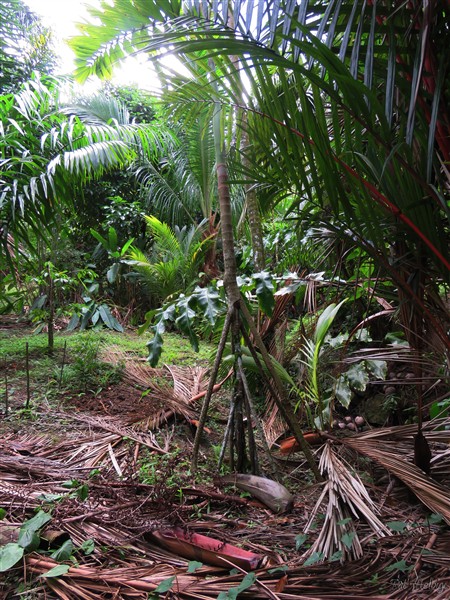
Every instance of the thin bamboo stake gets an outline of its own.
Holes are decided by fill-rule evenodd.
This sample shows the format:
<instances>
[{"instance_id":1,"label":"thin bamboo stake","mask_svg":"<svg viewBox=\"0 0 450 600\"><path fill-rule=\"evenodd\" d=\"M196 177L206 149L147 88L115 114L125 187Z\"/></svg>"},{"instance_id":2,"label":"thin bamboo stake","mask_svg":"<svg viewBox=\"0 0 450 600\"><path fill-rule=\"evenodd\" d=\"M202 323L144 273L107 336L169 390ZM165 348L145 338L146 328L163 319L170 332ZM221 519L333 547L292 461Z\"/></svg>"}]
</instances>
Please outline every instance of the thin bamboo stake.
<instances>
[{"instance_id":1,"label":"thin bamboo stake","mask_svg":"<svg viewBox=\"0 0 450 600\"><path fill-rule=\"evenodd\" d=\"M246 420L248 439L248 443L250 459L251 462L252 474L256 475L260 475L260 469L258 457L258 454L255 437L253 429L253 424L252 415L250 409L249 400L250 396L248 396L245 390L244 385L244 404L246 415ZM241 381L242 379L242 371L241 373Z\"/></svg>"},{"instance_id":2,"label":"thin bamboo stake","mask_svg":"<svg viewBox=\"0 0 450 600\"><path fill-rule=\"evenodd\" d=\"M26 342L26 400L25 409L27 410L29 409L30 401L30 382L29 361L29 344L30 343Z\"/></svg>"},{"instance_id":3,"label":"thin bamboo stake","mask_svg":"<svg viewBox=\"0 0 450 600\"><path fill-rule=\"evenodd\" d=\"M195 474L197 470L199 448L201 438L206 421L209 406L222 357L230 327L232 315L234 311L234 307L230 307L227 312L216 356L211 373L207 391L204 399L195 437L194 441L193 454L191 466L192 473Z\"/></svg>"},{"instance_id":4,"label":"thin bamboo stake","mask_svg":"<svg viewBox=\"0 0 450 600\"><path fill-rule=\"evenodd\" d=\"M67 344L67 340L65 340L64 344L62 361L59 379L58 386L58 391L62 390L61 389L62 384L63 372L65 365L66 354Z\"/></svg>"},{"instance_id":5,"label":"thin bamboo stake","mask_svg":"<svg viewBox=\"0 0 450 600\"><path fill-rule=\"evenodd\" d=\"M235 406L233 400L230 407L230 409L227 424L224 435L221 449L218 461L218 470L220 471L224 458L228 442L232 428L232 424L234 420L234 412Z\"/></svg>"},{"instance_id":6,"label":"thin bamboo stake","mask_svg":"<svg viewBox=\"0 0 450 600\"><path fill-rule=\"evenodd\" d=\"M6 357L4 361L5 375L5 417L8 417L9 413L9 404L8 387L7 366Z\"/></svg>"}]
</instances>

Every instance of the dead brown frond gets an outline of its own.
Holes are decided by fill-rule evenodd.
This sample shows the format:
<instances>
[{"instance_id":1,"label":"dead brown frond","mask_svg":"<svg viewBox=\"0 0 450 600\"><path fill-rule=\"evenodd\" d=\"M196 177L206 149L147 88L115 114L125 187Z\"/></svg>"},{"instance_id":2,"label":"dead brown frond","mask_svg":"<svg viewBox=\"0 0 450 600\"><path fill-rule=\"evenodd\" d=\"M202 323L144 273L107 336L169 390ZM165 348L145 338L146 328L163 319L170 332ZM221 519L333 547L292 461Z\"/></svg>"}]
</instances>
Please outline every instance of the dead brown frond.
<instances>
[{"instance_id":1,"label":"dead brown frond","mask_svg":"<svg viewBox=\"0 0 450 600\"><path fill-rule=\"evenodd\" d=\"M413 464L413 438L417 430L417 425L406 425L408 426L386 428L365 432L353 437L342 439L343 444L357 452L368 457L385 468L390 473L402 481L417 497L420 501L432 511L441 515L448 524L450 524L450 489L431 478ZM443 419L425 424L423 432L428 441L448 442L450 438L450 431L439 427L450 424L450 419ZM447 455L446 448L443 454ZM433 460L436 461L436 454Z\"/></svg>"},{"instance_id":2,"label":"dead brown frond","mask_svg":"<svg viewBox=\"0 0 450 600\"><path fill-rule=\"evenodd\" d=\"M180 400L184 400L188 405L192 400L192 399L206 390L208 382L206 376L208 369L199 366L193 367L183 367L172 365L164 365L166 370L168 370L172 377L174 395Z\"/></svg>"},{"instance_id":3,"label":"dead brown frond","mask_svg":"<svg viewBox=\"0 0 450 600\"><path fill-rule=\"evenodd\" d=\"M341 562L348 558L354 559L362 556L363 552L353 519L364 519L374 533L379 537L389 534L389 530L376 515L376 508L360 478L342 458L338 457L332 443L327 442L323 448L319 465L321 472L327 479L323 486L323 490L313 510L305 531L309 531L326 497L327 504L324 521L318 537L305 556L309 556L316 552L328 559L332 557L335 552L340 552Z\"/></svg>"},{"instance_id":4,"label":"dead brown frond","mask_svg":"<svg viewBox=\"0 0 450 600\"><path fill-rule=\"evenodd\" d=\"M117 347L107 347L102 356L102 361L123 365L124 371L124 380L131 385L139 387L144 390L143 396L145 401L143 410L147 411L149 415L139 421L139 428L154 429L160 426L175 414L179 414L188 419L196 418L196 413L192 406L205 392L208 382L206 378L207 369L200 367L183 367L171 365L165 365L163 369L154 369L137 357L125 352ZM169 382L167 375L169 373L171 381Z\"/></svg>"}]
</instances>

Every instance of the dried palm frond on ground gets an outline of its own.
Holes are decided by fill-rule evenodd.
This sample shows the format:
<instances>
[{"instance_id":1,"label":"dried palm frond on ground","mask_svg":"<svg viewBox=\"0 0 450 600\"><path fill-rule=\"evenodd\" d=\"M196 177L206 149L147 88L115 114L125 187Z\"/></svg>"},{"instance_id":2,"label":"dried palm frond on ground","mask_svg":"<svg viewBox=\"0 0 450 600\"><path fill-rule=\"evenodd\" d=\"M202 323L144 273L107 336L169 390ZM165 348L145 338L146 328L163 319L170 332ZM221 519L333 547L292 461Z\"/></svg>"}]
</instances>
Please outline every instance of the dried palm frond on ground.
<instances>
[{"instance_id":1,"label":"dried palm frond on ground","mask_svg":"<svg viewBox=\"0 0 450 600\"><path fill-rule=\"evenodd\" d=\"M100 398L91 400L101 406L90 415L80 401L83 412L53 412L46 408L46 422L65 423L57 438L8 432L0 442L0 496L7 513L5 522L11 534L39 508L52 512L51 531L42 531L43 550L47 552L59 546L55 540L69 537L75 546L76 567L71 562L69 572L57 578L39 577L57 563L48 556L32 552L0 582L0 598L14 598L20 578L35 589L36 599L76 600L83 598L147 599L161 582L174 577L169 598L215 600L221 592L235 589L245 580L246 572L204 565L191 574L187 560L153 545L149 534L162 527L181 527L187 534L196 532L265 556L268 565L248 575L251 586L239 596L243 598L292 600L333 598L416 599L438 600L450 597L448 574L450 542L439 526L426 524L421 506L394 507L380 502L380 514L375 516L377 500L381 500L385 491L373 488L371 500L342 456L355 450L345 439L339 455L334 444L327 444L322 462L329 474L330 511L323 524L317 512L317 531L310 526L303 546L300 538L313 519L314 505L318 507L323 487L305 485L305 473L298 474L293 511L288 515L273 514L254 502L233 497L224 489L205 484L195 489L185 478L181 486L168 469L156 468L151 484L139 481L139 449L145 447L151 460L169 461L174 470L181 459L164 455L181 442L169 432L147 430L157 426L173 411L192 415L193 403L205 392L205 370L172 367L156 371L134 360L126 360L135 385L138 371L148 394L139 400L139 410L122 418L103 417ZM401 457L409 461L415 429L391 430L391 440L384 441L382 434L367 431L365 436L347 439L365 445L395 444ZM346 555L350 552L342 537L350 543L357 539L357 561L311 563L321 542L330 545L341 541ZM400 519L418 524L399 533L387 531L384 524ZM428 431L428 425L424 431L430 442L436 445L444 443L444 431ZM447 445L433 463L433 472L445 469ZM88 557L79 548L89 539L96 545ZM352 520L342 526L337 523L348 515ZM348 501L348 508L337 498L340 494ZM181 452L189 453L187 440ZM305 564L306 543L310 547ZM115 400L113 390L107 399ZM286 471L289 463L280 463Z\"/></svg>"},{"instance_id":2,"label":"dried palm frond on ground","mask_svg":"<svg viewBox=\"0 0 450 600\"><path fill-rule=\"evenodd\" d=\"M378 428L371 429L360 433L356 436L358 439L375 440L396 440L403 441L412 440L417 433L418 428L417 424L404 425ZM423 423L423 428L422 430L428 441L447 443L450 442L450 418L435 419Z\"/></svg>"},{"instance_id":3,"label":"dried palm frond on ground","mask_svg":"<svg viewBox=\"0 0 450 600\"><path fill-rule=\"evenodd\" d=\"M403 482L417 497L422 503L436 513L440 514L449 525L450 523L450 489L427 475L420 469L413 464L414 450L414 437L417 432L417 424L377 429L361 433L355 436L341 439L344 445L369 458L385 468L388 472ZM433 465L438 465L440 470L449 459L448 444L450 440L450 419L436 419L424 424L423 433L429 443L443 445L439 447L433 447ZM432 472L432 477L438 469L433 467Z\"/></svg>"},{"instance_id":4,"label":"dried palm frond on ground","mask_svg":"<svg viewBox=\"0 0 450 600\"><path fill-rule=\"evenodd\" d=\"M353 520L363 518L378 537L382 537L389 534L389 530L381 521L376 514L376 507L357 473L352 474L350 465L337 456L336 451L331 443L327 442L322 451L319 466L321 473L327 478L323 486L322 492L313 510L305 530L307 533L316 518L325 498L329 497L322 526L318 537L305 556L310 556L314 553L319 553L323 558L330 559L337 552L341 561L351 558L361 558L363 551Z\"/></svg>"},{"instance_id":5,"label":"dried palm frond on ground","mask_svg":"<svg viewBox=\"0 0 450 600\"><path fill-rule=\"evenodd\" d=\"M329 443L324 453L323 466L330 473L334 491L347 496L353 508L348 510L359 540L362 558L348 563L333 562L305 565L304 547L298 547L298 535L305 531L313 509L321 495L321 487L316 485L296 493L294 511L288 515L276 515L251 503L233 503L232 497L209 486L198 489L198 498L193 488L180 498L176 488L169 487L164 472L154 485L144 485L135 480L121 480L114 469L101 468L100 474L85 480L90 492L84 500L69 490L53 507L51 527L70 538L78 549L87 539L95 540L95 550L89 557L77 552L78 567L71 566L68 573L57 578L39 578L57 563L50 558L35 553L26 556L26 571L43 593L62 600L95 599L102 597L144 600L161 582L174 577L171 593L173 598L215 600L220 593L237 587L247 574L205 565L188 574L188 561L153 545L147 535L163 525L184 527L186 531L195 531L267 556L270 565L251 574L251 586L241 597L290 600L334 598L429 599L431 589L435 598L449 598L445 546L438 546L440 535L438 527L417 527L411 531L386 536L386 528L373 517L373 503L362 490L354 491L359 482ZM15 494L8 495L9 523L20 525L25 515L38 506L46 507L34 492L61 492L61 478L53 467L54 482L41 482L39 471L31 471L28 484L22 481L14 483ZM61 474L72 464L81 469L91 465L95 453L114 434L107 433L105 439L93 437L94 452L90 455L87 435L81 445L73 440L65 445L59 443L59 462L55 460L52 466L61 465ZM52 441L41 438L36 451L51 460ZM385 506L379 520L390 521L399 516L390 508ZM308 534L312 548L316 548L321 533L310 530ZM6 471L1 470L0 483L15 468L6 460ZM375 544L370 543L377 528L385 536ZM11 442L12 448L26 447L17 435ZM328 526L328 535L335 533L342 538L342 530ZM365 513L369 524L355 517ZM421 521L418 513L410 516L412 521ZM401 571L402 560L410 570ZM331 518L346 517L345 511ZM372 506L372 513L367 513L367 506Z\"/></svg>"},{"instance_id":6,"label":"dried palm frond on ground","mask_svg":"<svg viewBox=\"0 0 450 600\"><path fill-rule=\"evenodd\" d=\"M118 418L111 418L97 417L86 414L73 414L72 418L79 420L93 428L101 429L109 432L123 438L128 438L141 444L158 453L164 454L168 451L161 448L152 431L143 432L137 431L132 427L128 425L124 425Z\"/></svg>"},{"instance_id":7,"label":"dried palm frond on ground","mask_svg":"<svg viewBox=\"0 0 450 600\"><path fill-rule=\"evenodd\" d=\"M208 382L206 378L207 369L203 367L183 367L171 365L167 365L162 369L155 369L144 363L136 360L136 356L131 356L117 347L110 347L102 353L102 360L116 365L123 364L123 379L131 385L139 387L144 390L145 404L148 413L141 421L141 425L148 429L153 429L158 427L169 419L174 414L180 414L190 420L195 417L195 410L191 405L205 393ZM168 380L167 373L170 374L171 384Z\"/></svg>"},{"instance_id":8,"label":"dried palm frond on ground","mask_svg":"<svg viewBox=\"0 0 450 600\"><path fill-rule=\"evenodd\" d=\"M369 457L374 461L381 465L390 473L399 479L408 486L421 502L434 512L441 515L448 524L450 524L450 488L445 487L440 484L427 475L404 457L400 456L396 443L383 441L383 448L377 441L354 438L345 439L345 444L359 453Z\"/></svg>"}]
</instances>

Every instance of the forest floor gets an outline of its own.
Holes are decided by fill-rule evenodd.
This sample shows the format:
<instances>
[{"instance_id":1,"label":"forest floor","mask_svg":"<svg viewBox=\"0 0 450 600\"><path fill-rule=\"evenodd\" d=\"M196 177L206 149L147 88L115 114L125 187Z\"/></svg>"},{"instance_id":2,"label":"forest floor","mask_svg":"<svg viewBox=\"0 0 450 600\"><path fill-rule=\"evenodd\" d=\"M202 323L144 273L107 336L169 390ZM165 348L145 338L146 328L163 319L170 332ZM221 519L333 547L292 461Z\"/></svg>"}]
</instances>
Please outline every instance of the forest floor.
<instances>
[{"instance_id":1,"label":"forest floor","mask_svg":"<svg viewBox=\"0 0 450 600\"><path fill-rule=\"evenodd\" d=\"M33 336L29 326L11 317L0 317L0 599L141 599L154 598L209 599L264 598L281 599L450 599L449 460L449 432L446 420L425 430L433 451L431 478L416 472L411 464L414 426L399 426L352 433L340 440L332 435L314 450L327 476L325 482L316 483L300 451L282 455L276 445L270 449L279 480L293 496L287 510L278 510L273 501L280 488L270 479L269 490L252 492L256 480L236 478L233 486L229 463L216 467L228 414L230 390L226 382L213 398L195 477L190 473L195 426L208 381L208 358L213 348L207 347L199 356L191 352L185 339L168 336L163 368L151 369L145 361L145 342L131 331L123 335L102 332L57 334L54 355L48 356L45 335ZM268 459L262 453L262 471L269 477Z\"/></svg>"}]
</instances>

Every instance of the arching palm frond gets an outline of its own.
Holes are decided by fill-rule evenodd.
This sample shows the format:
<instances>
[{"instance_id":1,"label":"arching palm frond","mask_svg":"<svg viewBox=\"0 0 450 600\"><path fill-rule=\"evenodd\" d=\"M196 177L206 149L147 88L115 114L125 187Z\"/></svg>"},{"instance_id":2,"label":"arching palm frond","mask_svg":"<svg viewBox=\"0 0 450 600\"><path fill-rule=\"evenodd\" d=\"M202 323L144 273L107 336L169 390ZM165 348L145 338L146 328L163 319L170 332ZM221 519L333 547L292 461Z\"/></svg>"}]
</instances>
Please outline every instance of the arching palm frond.
<instances>
[{"instance_id":1,"label":"arching palm frond","mask_svg":"<svg viewBox=\"0 0 450 600\"><path fill-rule=\"evenodd\" d=\"M145 254L137 248L131 248L127 262L139 275L144 286L154 301L162 301L175 294L188 291L198 280L202 265L212 240L204 237L206 223L202 223L198 226L192 226L172 229L165 223L152 216L147 216L146 220L149 233L153 240L153 246L150 256Z\"/></svg>"},{"instance_id":2,"label":"arching palm frond","mask_svg":"<svg viewBox=\"0 0 450 600\"><path fill-rule=\"evenodd\" d=\"M58 90L54 80L43 80L36 78L24 84L19 93L0 97L0 124L2 136L0 147L0 215L2 223L1 240L5 257L9 256L6 250L7 236L13 234L32 252L37 240L52 229L55 217L63 206L73 207L73 200L76 196L76 189L91 178L99 176L112 169L129 167L138 157L144 157L156 163L176 146L176 137L165 127L159 124L144 124L120 123L114 118L108 124L97 118L89 124L85 122L86 112L82 113L82 118L74 113L75 108L67 111L61 109Z\"/></svg>"},{"instance_id":3,"label":"arching palm frond","mask_svg":"<svg viewBox=\"0 0 450 600\"><path fill-rule=\"evenodd\" d=\"M186 66L212 72L197 87L178 85L170 93L187 106L189 99L186 90L196 89L190 104L237 105L242 97L236 72L245 70L251 90L243 108L256 117L248 120L248 135L265 155L266 164L280 176L280 188L293 190L307 210L311 204L338 228L371 256L421 314L426 309L426 280L450 281L448 186L442 166L450 160L449 75L446 49L450 41L449 6L426 2L400 3L368 3L363 0L328 2L322 0L258 2L255 16L249 8L253 3L233 2L204 3L201 17L196 2L172 5L164 16L158 2L146 2L146 15L141 28L130 29L128 50L146 52L158 59L167 49L182 57ZM110 52L104 31L95 25L90 26L89 61L84 60L81 76L101 68L102 63L114 57L117 30L109 29L114 51ZM443 341L448 344L445 326L435 323ZM429 310L426 318L434 319Z\"/></svg>"},{"instance_id":4,"label":"arching palm frond","mask_svg":"<svg viewBox=\"0 0 450 600\"><path fill-rule=\"evenodd\" d=\"M86 125L99 125L112 124L127 125L131 123L130 115L126 106L115 97L102 93L91 96L81 97L78 95L67 105L61 108L62 114L75 115L81 119Z\"/></svg>"},{"instance_id":5,"label":"arching palm frond","mask_svg":"<svg viewBox=\"0 0 450 600\"><path fill-rule=\"evenodd\" d=\"M139 182L148 208L161 219L173 225L182 225L187 222L196 223L203 218L211 218L217 208L217 196L215 182L215 164L212 134L205 115L200 113L194 123L174 123L172 113L168 111L162 115L178 133L179 145L174 151L168 153L158 165L143 159L136 162L133 171Z\"/></svg>"}]
</instances>

